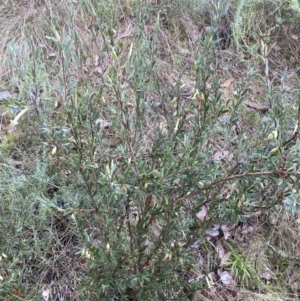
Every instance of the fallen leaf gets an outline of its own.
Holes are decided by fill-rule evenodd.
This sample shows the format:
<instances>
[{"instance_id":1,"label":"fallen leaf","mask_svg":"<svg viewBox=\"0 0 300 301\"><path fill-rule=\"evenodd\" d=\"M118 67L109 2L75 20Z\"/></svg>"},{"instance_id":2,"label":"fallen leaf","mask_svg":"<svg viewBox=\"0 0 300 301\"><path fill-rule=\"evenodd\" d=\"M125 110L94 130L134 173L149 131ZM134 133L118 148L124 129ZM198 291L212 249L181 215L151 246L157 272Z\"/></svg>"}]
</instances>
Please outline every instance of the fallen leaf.
<instances>
[{"instance_id":1,"label":"fallen leaf","mask_svg":"<svg viewBox=\"0 0 300 301\"><path fill-rule=\"evenodd\" d=\"M263 279L269 281L273 279L274 279L273 274L271 272L267 271L264 272L260 274L261 279Z\"/></svg>"},{"instance_id":2,"label":"fallen leaf","mask_svg":"<svg viewBox=\"0 0 300 301\"><path fill-rule=\"evenodd\" d=\"M192 98L195 92L195 88L191 86L185 86L185 85L180 88L180 93L183 99L188 100Z\"/></svg>"},{"instance_id":3,"label":"fallen leaf","mask_svg":"<svg viewBox=\"0 0 300 301\"><path fill-rule=\"evenodd\" d=\"M204 275L199 272L198 273L194 273L196 274L192 276L188 281L190 283L201 280L203 277L204 279Z\"/></svg>"},{"instance_id":4,"label":"fallen leaf","mask_svg":"<svg viewBox=\"0 0 300 301\"><path fill-rule=\"evenodd\" d=\"M251 101L246 101L248 100L244 101L244 104L248 107L255 110L259 111L263 113L266 113L269 109L269 107L265 105L255 102Z\"/></svg>"},{"instance_id":5,"label":"fallen leaf","mask_svg":"<svg viewBox=\"0 0 300 301\"><path fill-rule=\"evenodd\" d=\"M51 155L54 156L55 155L57 151L57 147L55 146L51 151Z\"/></svg>"},{"instance_id":6,"label":"fallen leaf","mask_svg":"<svg viewBox=\"0 0 300 301\"><path fill-rule=\"evenodd\" d=\"M233 278L232 277L229 273L228 271L223 271L220 276L220 278L221 282L225 285L229 285L233 282Z\"/></svg>"},{"instance_id":7,"label":"fallen leaf","mask_svg":"<svg viewBox=\"0 0 300 301\"><path fill-rule=\"evenodd\" d=\"M253 232L254 230L255 229L251 226L243 225L243 228L241 232L243 234L248 234Z\"/></svg>"},{"instance_id":8,"label":"fallen leaf","mask_svg":"<svg viewBox=\"0 0 300 301\"><path fill-rule=\"evenodd\" d=\"M48 55L48 59L53 59L57 56L56 55L55 53L51 53Z\"/></svg>"},{"instance_id":9,"label":"fallen leaf","mask_svg":"<svg viewBox=\"0 0 300 301\"><path fill-rule=\"evenodd\" d=\"M247 215L248 218L253 217L259 217L263 214L261 210L254 212Z\"/></svg>"},{"instance_id":10,"label":"fallen leaf","mask_svg":"<svg viewBox=\"0 0 300 301\"><path fill-rule=\"evenodd\" d=\"M154 102L153 103L154 107L161 107L162 106L162 102L158 101Z\"/></svg>"},{"instance_id":11,"label":"fallen leaf","mask_svg":"<svg viewBox=\"0 0 300 301\"><path fill-rule=\"evenodd\" d=\"M5 90L6 91L0 91L0 101L2 99L6 99L11 97L11 93L9 91Z\"/></svg>"},{"instance_id":12,"label":"fallen leaf","mask_svg":"<svg viewBox=\"0 0 300 301\"><path fill-rule=\"evenodd\" d=\"M221 259L220 267L221 266L222 266L226 264L229 259L231 255L231 252L227 252Z\"/></svg>"},{"instance_id":13,"label":"fallen leaf","mask_svg":"<svg viewBox=\"0 0 300 301\"><path fill-rule=\"evenodd\" d=\"M269 222L272 226L273 225L277 224L278 220L278 217L274 215L269 218Z\"/></svg>"},{"instance_id":14,"label":"fallen leaf","mask_svg":"<svg viewBox=\"0 0 300 301\"><path fill-rule=\"evenodd\" d=\"M94 66L98 66L99 64L99 57L100 56L96 55L94 57Z\"/></svg>"},{"instance_id":15,"label":"fallen leaf","mask_svg":"<svg viewBox=\"0 0 300 301\"><path fill-rule=\"evenodd\" d=\"M243 73L243 71L237 68L233 67L232 69L231 67L231 71L236 75L240 77Z\"/></svg>"},{"instance_id":16,"label":"fallen leaf","mask_svg":"<svg viewBox=\"0 0 300 301\"><path fill-rule=\"evenodd\" d=\"M29 109L29 107L27 107L17 114L17 116L13 119L8 127L7 131L9 134L13 132L18 124L18 123L20 119Z\"/></svg>"},{"instance_id":17,"label":"fallen leaf","mask_svg":"<svg viewBox=\"0 0 300 301\"><path fill-rule=\"evenodd\" d=\"M212 229L215 230L219 230L221 226L217 224L215 225L214 225Z\"/></svg>"},{"instance_id":18,"label":"fallen leaf","mask_svg":"<svg viewBox=\"0 0 300 301\"><path fill-rule=\"evenodd\" d=\"M222 88L226 88L230 86L233 82L233 79L229 79L227 80L222 84L219 86Z\"/></svg>"},{"instance_id":19,"label":"fallen leaf","mask_svg":"<svg viewBox=\"0 0 300 301\"><path fill-rule=\"evenodd\" d=\"M22 161L14 160L11 161L13 165L18 166L22 165Z\"/></svg>"},{"instance_id":20,"label":"fallen leaf","mask_svg":"<svg viewBox=\"0 0 300 301\"><path fill-rule=\"evenodd\" d=\"M228 232L223 231L224 235L224 239L227 240L229 238L230 234L230 232L226 231Z\"/></svg>"},{"instance_id":21,"label":"fallen leaf","mask_svg":"<svg viewBox=\"0 0 300 301\"><path fill-rule=\"evenodd\" d=\"M206 206L202 206L201 210L196 214L196 216L200 221L204 221L205 218L207 214L207 210Z\"/></svg>"},{"instance_id":22,"label":"fallen leaf","mask_svg":"<svg viewBox=\"0 0 300 301\"><path fill-rule=\"evenodd\" d=\"M221 225L220 228L224 231L228 231L229 229L227 225Z\"/></svg>"},{"instance_id":23,"label":"fallen leaf","mask_svg":"<svg viewBox=\"0 0 300 301\"><path fill-rule=\"evenodd\" d=\"M222 115L217 119L221 122L224 123L229 123L230 121L231 115L229 114L224 114Z\"/></svg>"},{"instance_id":24,"label":"fallen leaf","mask_svg":"<svg viewBox=\"0 0 300 301\"><path fill-rule=\"evenodd\" d=\"M224 247L222 246L221 241L218 241L217 246L217 250L219 258L222 259L224 257L225 253Z\"/></svg>"},{"instance_id":25,"label":"fallen leaf","mask_svg":"<svg viewBox=\"0 0 300 301\"><path fill-rule=\"evenodd\" d=\"M220 234L219 230L215 230L211 229L209 231L208 229L205 233L206 236L213 238L218 237Z\"/></svg>"},{"instance_id":26,"label":"fallen leaf","mask_svg":"<svg viewBox=\"0 0 300 301\"><path fill-rule=\"evenodd\" d=\"M290 37L294 40L298 40L300 38L297 36L292 34Z\"/></svg>"},{"instance_id":27,"label":"fallen leaf","mask_svg":"<svg viewBox=\"0 0 300 301\"><path fill-rule=\"evenodd\" d=\"M300 290L300 282L298 281L294 282L291 286L291 287L294 293L298 293Z\"/></svg>"},{"instance_id":28,"label":"fallen leaf","mask_svg":"<svg viewBox=\"0 0 300 301\"><path fill-rule=\"evenodd\" d=\"M196 257L197 261L197 263L198 265L203 266L204 264L204 259L199 251Z\"/></svg>"},{"instance_id":29,"label":"fallen leaf","mask_svg":"<svg viewBox=\"0 0 300 301\"><path fill-rule=\"evenodd\" d=\"M209 277L212 281L216 281L217 280L217 276L215 272L210 272L208 275L208 279Z\"/></svg>"},{"instance_id":30,"label":"fallen leaf","mask_svg":"<svg viewBox=\"0 0 300 301\"><path fill-rule=\"evenodd\" d=\"M111 123L106 121L107 120L104 120L100 118L98 118L95 122L96 126L98 124L100 124L100 128L103 129L108 129L111 125Z\"/></svg>"},{"instance_id":31,"label":"fallen leaf","mask_svg":"<svg viewBox=\"0 0 300 301\"><path fill-rule=\"evenodd\" d=\"M227 240L229 238L230 234L229 229L226 225L222 225L221 228L222 232L223 230L224 235L224 239Z\"/></svg>"},{"instance_id":32,"label":"fallen leaf","mask_svg":"<svg viewBox=\"0 0 300 301\"><path fill-rule=\"evenodd\" d=\"M71 171L66 169L64 169L63 172L66 176L67 174L67 176L71 174Z\"/></svg>"},{"instance_id":33,"label":"fallen leaf","mask_svg":"<svg viewBox=\"0 0 300 301\"><path fill-rule=\"evenodd\" d=\"M234 157L232 153L231 152L224 150L226 151L219 151L212 157L213 161L220 161L222 159L227 159L229 161L233 160Z\"/></svg>"},{"instance_id":34,"label":"fallen leaf","mask_svg":"<svg viewBox=\"0 0 300 301\"><path fill-rule=\"evenodd\" d=\"M45 289L43 286L42 291L43 289L42 294L42 296L44 301L48 301L49 300L50 290L49 289Z\"/></svg>"},{"instance_id":35,"label":"fallen leaf","mask_svg":"<svg viewBox=\"0 0 300 301\"><path fill-rule=\"evenodd\" d=\"M92 62L92 60L89 56L88 58L87 56L85 64L87 66L91 66Z\"/></svg>"},{"instance_id":36,"label":"fallen leaf","mask_svg":"<svg viewBox=\"0 0 300 301\"><path fill-rule=\"evenodd\" d=\"M197 241L193 242L193 244L190 244L192 245L188 248L193 248L194 249L200 246L198 245L201 243L202 239L198 239Z\"/></svg>"},{"instance_id":37,"label":"fallen leaf","mask_svg":"<svg viewBox=\"0 0 300 301\"><path fill-rule=\"evenodd\" d=\"M277 45L276 45L272 48L276 51L280 51L281 49L281 47Z\"/></svg>"},{"instance_id":38,"label":"fallen leaf","mask_svg":"<svg viewBox=\"0 0 300 301\"><path fill-rule=\"evenodd\" d=\"M93 74L97 74L102 75L103 73L103 71L101 67L95 67L93 70Z\"/></svg>"}]
</instances>

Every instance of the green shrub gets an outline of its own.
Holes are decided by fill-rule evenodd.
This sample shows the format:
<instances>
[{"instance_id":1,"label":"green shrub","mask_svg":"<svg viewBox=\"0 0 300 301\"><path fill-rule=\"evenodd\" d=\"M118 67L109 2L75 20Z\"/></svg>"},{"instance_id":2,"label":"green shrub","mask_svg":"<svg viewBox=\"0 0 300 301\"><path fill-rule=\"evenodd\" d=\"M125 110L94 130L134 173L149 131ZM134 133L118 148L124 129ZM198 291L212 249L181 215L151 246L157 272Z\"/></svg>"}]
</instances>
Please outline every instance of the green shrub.
<instances>
[{"instance_id":1,"label":"green shrub","mask_svg":"<svg viewBox=\"0 0 300 301\"><path fill-rule=\"evenodd\" d=\"M205 281L189 282L185 279L197 265L197 260L189 248L195 240L204 240L205 231L212 224L238 223L250 213L259 209L270 210L292 200L296 203L298 195L290 192L298 186L298 161L295 144L299 128L292 134L291 124L286 124L285 92L274 90L268 79L267 47L262 43L261 60L265 67L265 76L260 76L254 68L249 68L241 85L235 87L235 93L225 102L222 97L217 33L218 18L222 7L218 2L212 5L214 27L194 50L191 71L194 78L193 92L186 96L187 87L182 87L182 77L186 66L181 62L182 70L175 85L167 88L172 92L168 95L160 82L158 61L160 13L154 17L141 2L135 12L135 26L128 45L121 44L115 35L115 25L91 0L87 5L97 21L101 43L99 57L110 62L95 87L84 71L85 58L80 50L77 33L70 23L69 31L55 29L48 39L55 45L56 73L51 80L53 90L43 95L40 89L41 77L46 71L41 48L30 41L31 61L16 52L14 46L10 47L11 59L10 64L16 73L20 71L14 60L19 60L22 66L20 76L33 93L25 105L31 109L30 117L40 134L47 153L45 179L35 193L44 192L38 201L43 212L66 219L73 235L81 235L81 244L76 254L84 272L80 292L90 300L182 300L190 298L199 287L205 286ZM263 84L270 109L263 118L257 136L248 134L237 122L242 119L242 107L250 84L258 76ZM61 181L61 191L53 196L45 195L50 181ZM56 201L59 195L69 198L67 207L62 209ZM204 207L209 211L197 220L196 216ZM144 30L150 19L153 26L151 30ZM296 118L292 115L291 123L295 124ZM296 114L295 108L288 113Z\"/></svg>"}]
</instances>

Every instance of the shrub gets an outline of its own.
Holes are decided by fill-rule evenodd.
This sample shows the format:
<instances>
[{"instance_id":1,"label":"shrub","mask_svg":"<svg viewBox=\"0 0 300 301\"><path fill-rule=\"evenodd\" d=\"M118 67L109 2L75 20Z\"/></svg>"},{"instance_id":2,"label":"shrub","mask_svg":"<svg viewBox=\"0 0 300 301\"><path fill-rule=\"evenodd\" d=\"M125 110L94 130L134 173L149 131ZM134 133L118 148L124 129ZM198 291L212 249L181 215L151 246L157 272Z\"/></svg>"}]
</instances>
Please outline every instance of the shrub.
<instances>
[{"instance_id":1,"label":"shrub","mask_svg":"<svg viewBox=\"0 0 300 301\"><path fill-rule=\"evenodd\" d=\"M180 74L175 85L165 89L161 84L159 60L159 33L160 17L140 2L135 12L135 24L130 41L125 45L115 35L115 23L104 17L102 10L91 1L88 6L97 23L99 56L106 69L101 71L96 86L84 71L89 66L80 49L77 32L70 23L69 31L53 29L53 35L47 37L55 47L56 73L51 80L53 89L47 97L41 91L41 79L47 72L41 47L29 40L28 48L32 50L30 61L18 53L15 46L10 47L10 65L30 89L31 96L26 105L31 108L30 117L40 134L47 153L50 177L64 183L59 193L70 198L68 204L64 209L48 195L40 208L61 213L73 227L73 233L80 234L84 244L80 252L85 274L81 290L90 300L182 300L190 298L199 287L206 286L204 281L188 282L189 276L199 264L190 247L195 240L204 241L205 230L212 224L237 223L244 220L249 213L261 209L270 210L290 201L296 202L298 193L291 193L291 189L296 189L299 163L296 154L299 125L292 131L297 118L293 117L293 128L286 120L284 81L281 90L274 90L268 74L268 48L262 43L260 60L265 67L265 73L262 77L250 66L241 85L237 86L233 95L225 102L222 96L219 59L218 21L223 6L218 1L212 5L212 29L193 51L193 63L189 70L194 78L193 87L182 87L182 78L186 68L182 57ZM247 133L240 124L243 103L246 98L249 85L258 76L265 89L269 110L262 118L259 134ZM296 107L288 113L297 113Z\"/></svg>"}]
</instances>

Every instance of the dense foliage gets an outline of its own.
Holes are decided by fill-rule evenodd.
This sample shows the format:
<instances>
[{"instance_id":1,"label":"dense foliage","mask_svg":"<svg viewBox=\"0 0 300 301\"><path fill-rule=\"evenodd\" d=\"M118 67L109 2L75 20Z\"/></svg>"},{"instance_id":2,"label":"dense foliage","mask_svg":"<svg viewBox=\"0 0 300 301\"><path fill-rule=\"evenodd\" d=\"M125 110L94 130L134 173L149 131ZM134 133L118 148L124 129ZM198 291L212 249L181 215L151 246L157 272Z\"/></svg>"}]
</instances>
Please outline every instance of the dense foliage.
<instances>
[{"instance_id":1,"label":"dense foliage","mask_svg":"<svg viewBox=\"0 0 300 301\"><path fill-rule=\"evenodd\" d=\"M281 82L275 84L270 73L269 56L271 50L263 40L257 46L257 62L249 65L230 94L225 99L223 91L227 84L221 76L223 40L220 35L225 1L215 1L210 7L210 27L201 34L191 50L176 52L178 72L171 74L164 70L163 58L167 53L164 48L162 27L167 26L167 9L137 1L133 10L134 21L129 34L121 36L117 29L122 13L113 9L114 1L107 3L84 1L80 4L93 21L87 29L90 36L92 54L80 38L79 30L72 21L78 10L76 3L70 2L67 26L54 19L44 41L51 46L52 54L34 38L28 38L23 47L13 43L7 46L7 65L14 73L11 83L19 87L18 97L2 100L3 105L18 116L7 125L6 138L1 144L1 272L2 282L0 294L7 301L13 296L40 299L41 291L45 294L50 291L54 300L196 300L197 294L215 281L225 285L220 273L228 270L236 280L249 287L255 272L251 264L234 250L233 230L259 211L267 216L282 209L295 213L299 206L299 142L298 137L300 120L299 92L288 90L286 74L282 74ZM268 107L262 111L248 111L244 108L254 82L261 86L260 102ZM214 252L223 238L232 254L228 261L220 264ZM26 151L30 147L27 161L17 162L18 157L8 158L10 153L19 154ZM169 74L174 80L173 85L166 80ZM216 279L212 279L211 273L217 269ZM37 277L42 287L34 287ZM232 245L228 241L228 236L232 238ZM188 74L190 82L185 83ZM23 150L13 149L15 145Z\"/></svg>"}]
</instances>

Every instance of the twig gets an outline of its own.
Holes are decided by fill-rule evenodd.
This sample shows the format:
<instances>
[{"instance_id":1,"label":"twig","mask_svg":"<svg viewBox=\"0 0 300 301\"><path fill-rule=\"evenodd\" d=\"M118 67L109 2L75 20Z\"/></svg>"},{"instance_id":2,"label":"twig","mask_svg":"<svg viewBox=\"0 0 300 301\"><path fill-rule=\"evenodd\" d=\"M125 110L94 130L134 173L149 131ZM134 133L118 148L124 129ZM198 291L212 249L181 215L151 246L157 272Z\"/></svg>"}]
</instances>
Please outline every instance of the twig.
<instances>
[{"instance_id":1,"label":"twig","mask_svg":"<svg viewBox=\"0 0 300 301\"><path fill-rule=\"evenodd\" d=\"M299 101L298 110L297 123L297 127L292 136L292 137L283 143L283 147L290 143L290 142L294 140L298 137L300 130L300 103Z\"/></svg>"}]
</instances>

